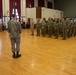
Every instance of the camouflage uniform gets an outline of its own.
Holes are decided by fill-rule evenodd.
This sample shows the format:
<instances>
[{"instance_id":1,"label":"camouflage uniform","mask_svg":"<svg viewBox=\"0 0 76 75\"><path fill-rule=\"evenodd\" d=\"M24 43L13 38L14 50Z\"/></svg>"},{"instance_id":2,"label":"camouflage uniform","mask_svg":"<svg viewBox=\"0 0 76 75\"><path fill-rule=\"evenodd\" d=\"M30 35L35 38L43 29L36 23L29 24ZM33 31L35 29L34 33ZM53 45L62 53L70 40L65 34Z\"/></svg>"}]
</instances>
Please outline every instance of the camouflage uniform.
<instances>
[{"instance_id":1,"label":"camouflage uniform","mask_svg":"<svg viewBox=\"0 0 76 75\"><path fill-rule=\"evenodd\" d=\"M55 37L55 28L54 28L56 23L55 19L53 22L52 31L52 32Z\"/></svg>"},{"instance_id":2,"label":"camouflage uniform","mask_svg":"<svg viewBox=\"0 0 76 75\"><path fill-rule=\"evenodd\" d=\"M73 34L75 37L76 33L76 22L74 22L73 25Z\"/></svg>"},{"instance_id":3,"label":"camouflage uniform","mask_svg":"<svg viewBox=\"0 0 76 75\"><path fill-rule=\"evenodd\" d=\"M19 52L20 50L20 36L22 28L21 29L21 24L15 20L12 20L8 22L8 31L10 35L11 42L12 48L12 52ZM16 48L15 46L16 44Z\"/></svg>"},{"instance_id":4,"label":"camouflage uniform","mask_svg":"<svg viewBox=\"0 0 76 75\"><path fill-rule=\"evenodd\" d=\"M36 26L37 36L40 36L40 30L41 24L39 20L36 24Z\"/></svg>"},{"instance_id":5,"label":"camouflage uniform","mask_svg":"<svg viewBox=\"0 0 76 75\"><path fill-rule=\"evenodd\" d=\"M67 23L68 22L64 21L63 20L62 25L63 37L64 41L67 37Z\"/></svg>"},{"instance_id":6,"label":"camouflage uniform","mask_svg":"<svg viewBox=\"0 0 76 75\"><path fill-rule=\"evenodd\" d=\"M59 23L55 23L54 27L55 31L55 38L58 39L59 31Z\"/></svg>"},{"instance_id":7,"label":"camouflage uniform","mask_svg":"<svg viewBox=\"0 0 76 75\"><path fill-rule=\"evenodd\" d=\"M62 22L59 22L59 32L62 38L63 35L62 28Z\"/></svg>"},{"instance_id":8,"label":"camouflage uniform","mask_svg":"<svg viewBox=\"0 0 76 75\"><path fill-rule=\"evenodd\" d=\"M71 26L72 24L71 28L72 28L71 36L75 34L73 34L74 25L74 21L72 19Z\"/></svg>"},{"instance_id":9,"label":"camouflage uniform","mask_svg":"<svg viewBox=\"0 0 76 75\"><path fill-rule=\"evenodd\" d=\"M46 21L46 34L48 34L48 26Z\"/></svg>"},{"instance_id":10,"label":"camouflage uniform","mask_svg":"<svg viewBox=\"0 0 76 75\"><path fill-rule=\"evenodd\" d=\"M52 31L53 21L48 20L47 22L48 28L48 36L51 37L52 35Z\"/></svg>"},{"instance_id":11,"label":"camouflage uniform","mask_svg":"<svg viewBox=\"0 0 76 75\"><path fill-rule=\"evenodd\" d=\"M45 38L46 32L46 23L47 22L43 21L41 23L41 32L42 36L44 36Z\"/></svg>"},{"instance_id":12,"label":"camouflage uniform","mask_svg":"<svg viewBox=\"0 0 76 75\"><path fill-rule=\"evenodd\" d=\"M67 25L67 36L70 37L70 26L71 24L68 20Z\"/></svg>"}]
</instances>

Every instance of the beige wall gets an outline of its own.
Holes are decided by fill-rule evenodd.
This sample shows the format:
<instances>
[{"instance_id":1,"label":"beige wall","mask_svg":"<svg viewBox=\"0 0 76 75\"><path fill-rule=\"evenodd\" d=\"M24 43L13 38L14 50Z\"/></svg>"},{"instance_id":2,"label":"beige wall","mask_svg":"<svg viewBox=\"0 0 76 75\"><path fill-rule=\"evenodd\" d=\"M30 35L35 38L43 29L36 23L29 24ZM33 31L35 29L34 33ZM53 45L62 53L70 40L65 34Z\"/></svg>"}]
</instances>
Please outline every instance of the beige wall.
<instances>
[{"instance_id":1,"label":"beige wall","mask_svg":"<svg viewBox=\"0 0 76 75\"><path fill-rule=\"evenodd\" d=\"M62 19L63 14L60 14L64 12L57 10L56 10L45 8L43 6L42 11L42 18L44 18L48 19L49 17L54 18L58 18ZM35 23L36 23L36 8L27 8L27 18L33 18Z\"/></svg>"},{"instance_id":2,"label":"beige wall","mask_svg":"<svg viewBox=\"0 0 76 75\"><path fill-rule=\"evenodd\" d=\"M61 20L62 16L61 11L62 13L62 11L51 9L46 8L42 8L42 18L44 18L48 19L48 17L55 18L60 18Z\"/></svg>"},{"instance_id":3,"label":"beige wall","mask_svg":"<svg viewBox=\"0 0 76 75\"><path fill-rule=\"evenodd\" d=\"M29 18L33 18L35 24L36 22L36 8L35 7L33 8L27 8L27 18L25 19Z\"/></svg>"},{"instance_id":4,"label":"beige wall","mask_svg":"<svg viewBox=\"0 0 76 75\"><path fill-rule=\"evenodd\" d=\"M26 16L26 0L21 0L21 16Z\"/></svg>"},{"instance_id":5,"label":"beige wall","mask_svg":"<svg viewBox=\"0 0 76 75\"><path fill-rule=\"evenodd\" d=\"M3 10L3 16L7 16L8 15L9 17L9 0L2 0Z\"/></svg>"},{"instance_id":6,"label":"beige wall","mask_svg":"<svg viewBox=\"0 0 76 75\"><path fill-rule=\"evenodd\" d=\"M3 10L3 16L5 16L6 16L5 20L6 18L6 29L8 26L7 27L7 22L8 22L10 18L9 17L9 10L10 12L9 7L9 0L2 0ZM4 21L4 17L3 17L3 21Z\"/></svg>"},{"instance_id":7,"label":"beige wall","mask_svg":"<svg viewBox=\"0 0 76 75\"><path fill-rule=\"evenodd\" d=\"M44 0L45 6L47 9L47 2L48 1Z\"/></svg>"},{"instance_id":8,"label":"beige wall","mask_svg":"<svg viewBox=\"0 0 76 75\"><path fill-rule=\"evenodd\" d=\"M27 18L26 13L26 0L21 0L21 19L22 17L25 22L26 20L26 16Z\"/></svg>"},{"instance_id":9,"label":"beige wall","mask_svg":"<svg viewBox=\"0 0 76 75\"><path fill-rule=\"evenodd\" d=\"M3 5L2 3L3 7L3 17L4 15L7 16L7 11L10 11L9 10L9 0L2 0ZM26 12L26 0L21 0L21 16L26 16L27 18L26 14L27 10ZM34 6L37 7L38 5L38 0L34 0ZM47 7L47 1L45 0L45 7ZM53 2L55 0L47 0ZM8 13L8 17L10 15L9 12Z\"/></svg>"},{"instance_id":10,"label":"beige wall","mask_svg":"<svg viewBox=\"0 0 76 75\"><path fill-rule=\"evenodd\" d=\"M27 18L34 18L35 23L36 21L36 8L31 8L26 8L26 0L21 0L21 16L23 16L25 22L26 20L27 22ZM42 8L42 17L48 18L49 16L55 18L56 17L57 18L61 18L61 13L62 11L55 10L44 8ZM3 6L3 16L8 16L10 15L9 12L10 11L9 8L9 0L2 0ZM38 0L34 0L35 4L33 5L36 7L38 6ZM47 1L45 0L45 7L47 7ZM47 0L53 2L55 0ZM7 21L10 19L7 17ZM8 13L7 14L7 12L8 12Z\"/></svg>"},{"instance_id":11,"label":"beige wall","mask_svg":"<svg viewBox=\"0 0 76 75\"><path fill-rule=\"evenodd\" d=\"M34 0L34 7L38 7L38 0Z\"/></svg>"}]
</instances>

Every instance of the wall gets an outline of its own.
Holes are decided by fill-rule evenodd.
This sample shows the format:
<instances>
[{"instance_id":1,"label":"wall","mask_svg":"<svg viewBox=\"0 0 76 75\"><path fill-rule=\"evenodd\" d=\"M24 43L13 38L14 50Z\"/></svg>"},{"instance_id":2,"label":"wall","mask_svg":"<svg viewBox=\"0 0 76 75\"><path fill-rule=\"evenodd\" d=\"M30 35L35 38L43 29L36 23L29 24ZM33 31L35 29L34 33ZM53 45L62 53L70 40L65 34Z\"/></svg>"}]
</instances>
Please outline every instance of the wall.
<instances>
[{"instance_id":1,"label":"wall","mask_svg":"<svg viewBox=\"0 0 76 75\"><path fill-rule=\"evenodd\" d=\"M76 16L76 0L55 0L55 9L58 9L64 11L64 16L71 17Z\"/></svg>"},{"instance_id":2,"label":"wall","mask_svg":"<svg viewBox=\"0 0 76 75\"><path fill-rule=\"evenodd\" d=\"M23 20L26 21L27 21L27 18L34 18L35 23L36 21L36 8L26 8L26 0L21 0L21 17L23 17ZM61 11L55 10L50 9L42 8L42 17L44 17L48 18L49 16L55 18L55 17L60 18L61 18L60 14L61 16ZM3 16L9 16L10 15L9 12L10 11L9 8L9 0L2 0L3 6ZM35 7L39 6L38 5L38 0L34 0L35 3L34 4ZM53 0L49 0L45 1L47 0L43 1L45 2L45 7L47 7L47 1L53 2ZM11 18L7 17L7 19L6 17L7 21ZM8 15L7 13L8 11ZM55 13L54 14L54 12L55 12ZM45 16L45 14L46 14L46 15Z\"/></svg>"},{"instance_id":3,"label":"wall","mask_svg":"<svg viewBox=\"0 0 76 75\"><path fill-rule=\"evenodd\" d=\"M10 20L9 15L9 0L2 0L3 10L3 16L6 16L6 18L3 17L3 22L5 19L6 23L6 29L7 27L7 22Z\"/></svg>"},{"instance_id":4,"label":"wall","mask_svg":"<svg viewBox=\"0 0 76 75\"><path fill-rule=\"evenodd\" d=\"M26 13L27 13L26 8L26 0L21 0L21 17L23 18L20 18L24 20L22 21L26 21L26 16L27 18Z\"/></svg>"},{"instance_id":5,"label":"wall","mask_svg":"<svg viewBox=\"0 0 76 75\"><path fill-rule=\"evenodd\" d=\"M38 7L38 0L34 0L34 7Z\"/></svg>"},{"instance_id":6,"label":"wall","mask_svg":"<svg viewBox=\"0 0 76 75\"><path fill-rule=\"evenodd\" d=\"M45 6L47 9L47 0L44 0Z\"/></svg>"},{"instance_id":7,"label":"wall","mask_svg":"<svg viewBox=\"0 0 76 75\"><path fill-rule=\"evenodd\" d=\"M27 11L27 18L25 19L29 18L33 18L33 19L36 24L36 8L28 8L26 9Z\"/></svg>"},{"instance_id":8,"label":"wall","mask_svg":"<svg viewBox=\"0 0 76 75\"><path fill-rule=\"evenodd\" d=\"M21 16L25 16L25 18L27 18L29 17L28 12L30 15L30 9L29 11L30 8L26 8L26 0L21 0ZM34 0L34 7L38 7L38 0ZM47 0L44 0L45 4L44 2L46 8L47 6L47 1L48 1L49 1L53 3L55 1L53 0L49 0L45 1ZM35 10L34 8L33 10ZM33 12L32 10L31 12ZM32 9L33 8L31 8L31 9ZM26 20L27 19L25 19L25 20Z\"/></svg>"},{"instance_id":9,"label":"wall","mask_svg":"<svg viewBox=\"0 0 76 75\"><path fill-rule=\"evenodd\" d=\"M2 0L3 10L3 16L7 16L7 13L9 17L9 0Z\"/></svg>"},{"instance_id":10,"label":"wall","mask_svg":"<svg viewBox=\"0 0 76 75\"><path fill-rule=\"evenodd\" d=\"M26 14L26 9L25 11L26 7L26 0L21 0L21 16L25 16Z\"/></svg>"},{"instance_id":11,"label":"wall","mask_svg":"<svg viewBox=\"0 0 76 75\"><path fill-rule=\"evenodd\" d=\"M63 14L60 13L64 13L62 11L50 9L46 8L42 8L42 18L44 18L48 19L48 17L55 18L60 18L61 19L63 15Z\"/></svg>"},{"instance_id":12,"label":"wall","mask_svg":"<svg viewBox=\"0 0 76 75\"><path fill-rule=\"evenodd\" d=\"M7 16L7 11L10 11L9 10L9 0L2 0L3 5L2 3L3 7L3 17L4 15ZM27 13L26 8L26 0L21 0L21 16L26 16L26 11ZM38 7L38 0L34 0L34 7ZM45 7L47 7L47 1L54 2L53 0L44 0ZM8 17L10 15L9 12L8 13Z\"/></svg>"},{"instance_id":13,"label":"wall","mask_svg":"<svg viewBox=\"0 0 76 75\"><path fill-rule=\"evenodd\" d=\"M42 11L42 18L44 18L48 19L49 17L54 18L58 18L62 19L63 15L63 12L58 10L56 10L45 8L43 6ZM36 23L36 8L27 8L27 18L33 18L35 23ZM62 14L61 15L61 13L62 13Z\"/></svg>"}]
</instances>

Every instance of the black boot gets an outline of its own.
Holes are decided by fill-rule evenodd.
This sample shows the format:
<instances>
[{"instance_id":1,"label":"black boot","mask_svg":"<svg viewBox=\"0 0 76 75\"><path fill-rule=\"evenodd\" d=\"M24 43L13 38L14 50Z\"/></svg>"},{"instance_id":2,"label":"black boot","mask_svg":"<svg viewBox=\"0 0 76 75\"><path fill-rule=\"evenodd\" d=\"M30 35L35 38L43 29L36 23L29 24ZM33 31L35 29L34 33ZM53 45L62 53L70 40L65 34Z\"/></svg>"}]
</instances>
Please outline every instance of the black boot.
<instances>
[{"instance_id":1,"label":"black boot","mask_svg":"<svg viewBox=\"0 0 76 75\"><path fill-rule=\"evenodd\" d=\"M13 58L15 58L15 52L13 52Z\"/></svg>"},{"instance_id":2,"label":"black boot","mask_svg":"<svg viewBox=\"0 0 76 75\"><path fill-rule=\"evenodd\" d=\"M21 53L20 55L18 51L17 54L16 58L17 58L21 57Z\"/></svg>"}]
</instances>

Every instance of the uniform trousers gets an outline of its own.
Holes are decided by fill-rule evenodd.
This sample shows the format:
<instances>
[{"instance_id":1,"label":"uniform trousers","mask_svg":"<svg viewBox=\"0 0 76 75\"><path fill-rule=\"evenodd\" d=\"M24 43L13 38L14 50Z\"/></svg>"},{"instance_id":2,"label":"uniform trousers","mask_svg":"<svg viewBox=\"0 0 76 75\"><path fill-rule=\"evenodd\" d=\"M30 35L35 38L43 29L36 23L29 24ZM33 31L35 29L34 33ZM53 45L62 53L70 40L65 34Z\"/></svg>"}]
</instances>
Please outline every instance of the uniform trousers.
<instances>
[{"instance_id":1,"label":"uniform trousers","mask_svg":"<svg viewBox=\"0 0 76 75\"><path fill-rule=\"evenodd\" d=\"M12 47L12 52L19 52L20 50L20 37L18 38L10 38Z\"/></svg>"}]
</instances>

